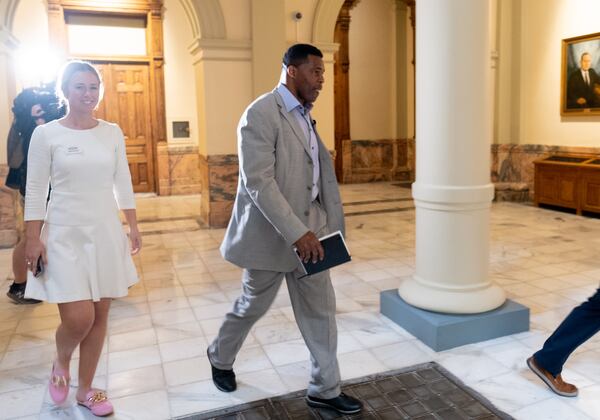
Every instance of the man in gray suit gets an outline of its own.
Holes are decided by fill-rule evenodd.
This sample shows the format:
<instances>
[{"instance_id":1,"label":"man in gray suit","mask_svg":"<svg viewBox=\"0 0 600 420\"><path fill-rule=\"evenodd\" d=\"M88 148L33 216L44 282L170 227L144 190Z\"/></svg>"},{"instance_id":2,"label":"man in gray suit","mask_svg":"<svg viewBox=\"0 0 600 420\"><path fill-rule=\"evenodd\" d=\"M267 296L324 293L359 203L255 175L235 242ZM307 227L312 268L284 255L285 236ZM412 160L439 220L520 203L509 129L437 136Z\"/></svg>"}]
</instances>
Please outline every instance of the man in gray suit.
<instances>
[{"instance_id":1,"label":"man in gray suit","mask_svg":"<svg viewBox=\"0 0 600 420\"><path fill-rule=\"evenodd\" d=\"M242 293L226 316L217 336L207 350L212 369L213 381L220 391L229 392L236 390L235 375L232 368L236 356L253 324L269 309L285 276L296 321L311 355L312 371L306 399L309 406L330 408L345 414L358 413L362 407L361 402L341 392L339 367L337 360L337 330L335 318L335 296L328 271L302 278L294 247L303 261L316 261L324 258L324 251L318 239L322 235L339 230L344 231L343 210L332 161L316 130L310 111L323 85L324 64L321 51L312 45L296 44L288 49L283 58L285 78L273 91L258 98L244 112L238 126L238 150L240 173L236 199L221 251L225 259L243 268Z\"/></svg>"}]
</instances>

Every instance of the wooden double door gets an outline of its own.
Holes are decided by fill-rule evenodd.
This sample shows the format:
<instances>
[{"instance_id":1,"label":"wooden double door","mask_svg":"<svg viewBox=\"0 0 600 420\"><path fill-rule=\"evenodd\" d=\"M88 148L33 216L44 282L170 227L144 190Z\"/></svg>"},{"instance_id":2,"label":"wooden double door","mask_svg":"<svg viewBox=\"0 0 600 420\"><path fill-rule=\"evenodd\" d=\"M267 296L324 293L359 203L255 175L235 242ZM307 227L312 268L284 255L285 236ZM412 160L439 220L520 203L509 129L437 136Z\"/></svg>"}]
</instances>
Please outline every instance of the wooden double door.
<instances>
[{"instance_id":1,"label":"wooden double door","mask_svg":"<svg viewBox=\"0 0 600 420\"><path fill-rule=\"evenodd\" d=\"M123 131L125 138L128 162L132 178L133 187L135 192L155 192L154 155L155 151L152 126L152 112L150 98L150 79L148 63L117 63L95 62L95 67L99 69L103 79L105 91L96 113L97 117L107 121L117 123Z\"/></svg>"}]
</instances>

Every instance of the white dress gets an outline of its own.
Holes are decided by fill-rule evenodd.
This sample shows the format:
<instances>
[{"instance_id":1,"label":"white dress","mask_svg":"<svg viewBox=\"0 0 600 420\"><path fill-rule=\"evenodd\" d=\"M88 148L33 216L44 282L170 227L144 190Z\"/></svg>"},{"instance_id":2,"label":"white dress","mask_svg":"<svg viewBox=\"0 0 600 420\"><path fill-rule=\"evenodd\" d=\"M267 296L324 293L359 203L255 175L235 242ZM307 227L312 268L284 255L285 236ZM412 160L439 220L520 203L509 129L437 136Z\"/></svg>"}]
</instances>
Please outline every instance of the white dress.
<instances>
[{"instance_id":1,"label":"white dress","mask_svg":"<svg viewBox=\"0 0 600 420\"><path fill-rule=\"evenodd\" d=\"M48 262L42 275L36 278L29 271L25 296L54 303L121 297L127 295L128 288L139 280L130 253L130 245L119 218L118 209L135 209L135 203L122 131L117 125L100 120L96 127L85 130L70 129L55 121L36 128L32 136L28 156L28 170L25 205L25 221L44 220L41 237L46 246ZM50 201L46 207L49 181L51 185Z\"/></svg>"}]
</instances>

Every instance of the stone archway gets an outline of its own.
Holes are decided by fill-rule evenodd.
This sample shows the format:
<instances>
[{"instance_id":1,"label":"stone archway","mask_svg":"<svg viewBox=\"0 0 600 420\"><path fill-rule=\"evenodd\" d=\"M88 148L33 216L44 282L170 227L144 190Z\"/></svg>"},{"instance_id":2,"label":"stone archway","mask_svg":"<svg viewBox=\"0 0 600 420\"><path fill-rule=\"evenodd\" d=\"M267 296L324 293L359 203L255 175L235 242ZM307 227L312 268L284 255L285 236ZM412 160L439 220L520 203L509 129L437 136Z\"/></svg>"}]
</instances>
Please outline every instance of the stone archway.
<instances>
[{"instance_id":1,"label":"stone archway","mask_svg":"<svg viewBox=\"0 0 600 420\"><path fill-rule=\"evenodd\" d=\"M19 0L0 0L0 16L2 20L0 22L0 30L6 30L12 33L12 25L14 17L15 11L16 11Z\"/></svg>"},{"instance_id":2,"label":"stone archway","mask_svg":"<svg viewBox=\"0 0 600 420\"><path fill-rule=\"evenodd\" d=\"M345 182L346 178L344 171L344 149L343 142L350 141L350 114L349 91L349 72L350 68L349 51L349 32L351 20L350 12L360 0L345 0L337 18L334 33L334 41L339 45L339 49L334 55L334 107L335 141L334 141L336 153L335 160L335 167L337 179L341 182Z\"/></svg>"},{"instance_id":3,"label":"stone archway","mask_svg":"<svg viewBox=\"0 0 600 420\"><path fill-rule=\"evenodd\" d=\"M225 22L219 0L179 0L185 11L192 29L194 39L200 38L205 39L226 39L226 29Z\"/></svg>"},{"instance_id":4,"label":"stone archway","mask_svg":"<svg viewBox=\"0 0 600 420\"><path fill-rule=\"evenodd\" d=\"M334 41L334 32L339 13L343 5L345 0L319 0L315 10L315 16L313 22L312 41L316 44L332 44Z\"/></svg>"},{"instance_id":5,"label":"stone archway","mask_svg":"<svg viewBox=\"0 0 600 420\"><path fill-rule=\"evenodd\" d=\"M350 100L347 69L349 61L347 47L343 41L344 33L349 23L349 11L359 1L343 0L319 0L316 7L312 30L312 42L318 46L326 45L336 52L336 84L335 101L336 174L340 182L364 182L378 180L389 180L408 181L414 179L414 138L409 133L409 108L414 110L414 97L409 95L406 74L413 71L414 57L408 58L407 51L399 41L411 29L414 35L414 25L408 29L405 22L408 15L414 20L415 0L389 0L389 4L395 13L396 49L396 74L395 87L396 91L395 110L391 118L395 119L395 131L390 137L351 141L349 128L351 124L348 107ZM372 159L355 161L352 156L363 156L366 147L378 157ZM346 82L337 80L339 73Z\"/></svg>"},{"instance_id":6,"label":"stone archway","mask_svg":"<svg viewBox=\"0 0 600 420\"><path fill-rule=\"evenodd\" d=\"M207 39L217 39L226 37L226 33L225 22L219 0L179 0L185 10L195 38L199 37ZM15 12L21 0L0 0L0 30L5 30L12 32L13 21Z\"/></svg>"}]
</instances>

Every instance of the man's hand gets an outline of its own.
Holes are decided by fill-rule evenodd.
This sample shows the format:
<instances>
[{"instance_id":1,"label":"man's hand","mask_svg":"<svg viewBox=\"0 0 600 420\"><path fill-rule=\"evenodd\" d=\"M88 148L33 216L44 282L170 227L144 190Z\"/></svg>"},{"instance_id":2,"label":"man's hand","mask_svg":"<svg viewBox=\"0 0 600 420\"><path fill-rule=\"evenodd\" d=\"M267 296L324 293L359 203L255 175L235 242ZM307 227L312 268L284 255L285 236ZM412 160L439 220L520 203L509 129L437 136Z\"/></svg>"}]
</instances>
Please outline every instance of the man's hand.
<instances>
[{"instance_id":1,"label":"man's hand","mask_svg":"<svg viewBox=\"0 0 600 420\"><path fill-rule=\"evenodd\" d=\"M298 253L302 261L306 263L311 259L314 264L319 260L324 260L324 250L320 243L318 239L313 232L309 231L294 243L297 249L297 253Z\"/></svg>"},{"instance_id":2,"label":"man's hand","mask_svg":"<svg viewBox=\"0 0 600 420\"><path fill-rule=\"evenodd\" d=\"M577 102L577 104L581 105L585 105L587 104L587 100L585 98L581 97L579 98L578 98L576 102Z\"/></svg>"}]
</instances>

